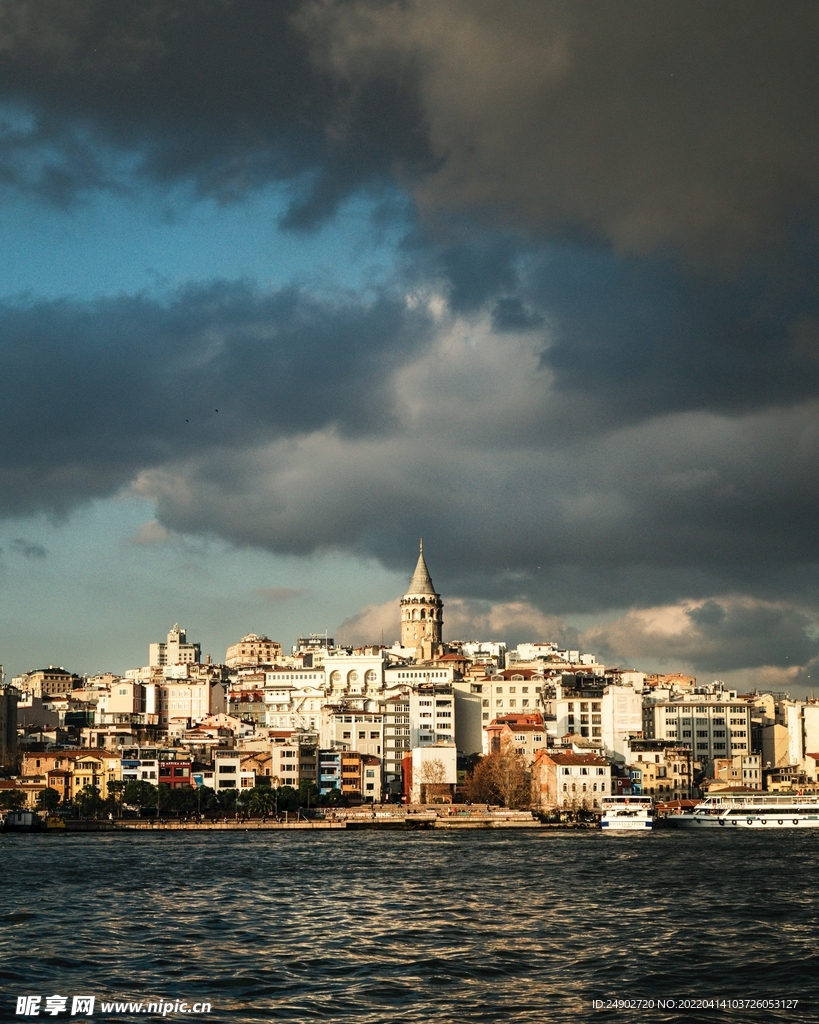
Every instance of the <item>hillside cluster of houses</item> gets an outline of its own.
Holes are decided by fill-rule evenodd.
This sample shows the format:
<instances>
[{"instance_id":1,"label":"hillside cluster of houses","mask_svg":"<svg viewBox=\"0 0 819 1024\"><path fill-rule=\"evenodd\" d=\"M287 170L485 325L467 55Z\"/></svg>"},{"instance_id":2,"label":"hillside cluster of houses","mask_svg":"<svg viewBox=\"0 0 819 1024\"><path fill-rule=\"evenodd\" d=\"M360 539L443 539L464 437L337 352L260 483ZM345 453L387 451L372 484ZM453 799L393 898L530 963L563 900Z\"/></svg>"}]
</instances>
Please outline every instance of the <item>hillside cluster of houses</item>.
<instances>
[{"instance_id":1,"label":"hillside cluster of houses","mask_svg":"<svg viewBox=\"0 0 819 1024\"><path fill-rule=\"evenodd\" d=\"M35 807L44 789L55 790L67 806L90 787L104 800L112 782L138 781L178 788L249 791L259 786L286 787L322 797L335 792L351 803L456 801L466 775L482 756L511 756L529 775L534 809L597 808L606 794L647 794L664 803L695 798L709 790L812 790L816 785L819 750L819 704L774 693L738 693L718 681L703 685L685 674L660 675L603 666L593 656L548 642L527 643L509 651L504 642L442 642L443 603L433 587L422 551L407 594L401 600L401 639L391 646L341 647L325 634L302 637L289 653L267 636L248 634L228 648L223 663L215 663L175 624L164 642L149 644L147 666L85 678L53 665L0 684L0 800L15 792Z\"/></svg>"}]
</instances>

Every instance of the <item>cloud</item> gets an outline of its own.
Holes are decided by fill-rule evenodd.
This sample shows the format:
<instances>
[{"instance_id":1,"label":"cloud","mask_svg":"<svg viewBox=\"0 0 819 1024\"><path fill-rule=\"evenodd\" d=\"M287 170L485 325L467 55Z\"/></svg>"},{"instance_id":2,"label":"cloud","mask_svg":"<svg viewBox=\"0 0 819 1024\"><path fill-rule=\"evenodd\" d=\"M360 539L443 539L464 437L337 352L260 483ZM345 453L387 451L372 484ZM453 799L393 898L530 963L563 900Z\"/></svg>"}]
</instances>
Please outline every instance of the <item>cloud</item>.
<instances>
[{"instance_id":1,"label":"cloud","mask_svg":"<svg viewBox=\"0 0 819 1024\"><path fill-rule=\"evenodd\" d=\"M643 665L647 660L654 664L689 666L696 672L721 674L763 668L767 674L787 678L819 657L819 619L787 602L762 601L746 597L729 596L698 601L687 601L674 605L630 610L625 616L591 628L583 634L582 642L600 654L601 660Z\"/></svg>"},{"instance_id":2,"label":"cloud","mask_svg":"<svg viewBox=\"0 0 819 1024\"><path fill-rule=\"evenodd\" d=\"M129 489L155 501L157 520L140 528L134 543L163 543L170 535L199 534L288 554L344 550L408 571L421 532L455 629L525 636L559 629L564 614L636 609L597 639L613 656L698 658L703 671L795 671L781 662L790 649L805 675L813 657L809 621L819 603L816 532L819 383L817 75L819 22L811 5L794 5L787 18L767 4L553 3L284 2L276 5L171 0L130 7L93 0L21 2L0 8L0 189L65 207L101 190L239 202L252 190L278 182L291 198L285 228L310 231L361 189L380 199L379 216L408 226L390 282L357 295L262 289L250 281L200 282L167 295L0 303L0 375L8 389L0 414L0 516L66 515L83 502ZM375 608L344 625L352 635L379 634L386 613ZM646 609L675 609L675 630L638 616ZM771 631L773 655L752 635Z\"/></svg>"},{"instance_id":3,"label":"cloud","mask_svg":"<svg viewBox=\"0 0 819 1024\"><path fill-rule=\"evenodd\" d=\"M556 640L570 645L579 635L559 617L547 615L526 601L497 603L459 598L446 598L444 612L444 640L463 640L506 641L511 647L528 640ZM367 605L354 615L346 619L337 627L335 634L339 642L360 645L379 643L383 640L388 645L400 638L400 594L396 599L379 604Z\"/></svg>"},{"instance_id":4,"label":"cloud","mask_svg":"<svg viewBox=\"0 0 819 1024\"><path fill-rule=\"evenodd\" d=\"M269 603L280 603L295 600L309 593L308 589L302 588L274 587L267 587L253 590L253 596Z\"/></svg>"},{"instance_id":5,"label":"cloud","mask_svg":"<svg viewBox=\"0 0 819 1024\"><path fill-rule=\"evenodd\" d=\"M607 414L561 391L538 355L543 337L537 332L494 335L490 319L441 317L437 338L394 372L390 387L398 427L382 433L347 437L331 426L232 451L215 449L141 472L134 485L138 494L157 500L159 520L175 531L217 532L236 542L294 554L343 549L377 557L392 568L404 568L421 533L448 594L504 602L526 599L550 615L665 602L736 591L771 600L792 591L811 601L818 596L813 567L818 557L812 511L818 498L812 468L819 453L819 405L814 401L734 415L699 411L658 413L633 424L607 424Z\"/></svg>"},{"instance_id":6,"label":"cloud","mask_svg":"<svg viewBox=\"0 0 819 1024\"><path fill-rule=\"evenodd\" d=\"M334 636L338 644L359 646L384 643L389 646L395 641L400 639L400 623L399 599L378 604L367 605L354 615L344 620L334 631Z\"/></svg>"},{"instance_id":7,"label":"cloud","mask_svg":"<svg viewBox=\"0 0 819 1024\"><path fill-rule=\"evenodd\" d=\"M465 5L448 0L433 5L413 0L404 4L312 4L302 17L321 66L353 90L386 68L417 67L422 121L437 164L415 180L415 195L427 218L440 221L456 212L497 224L517 224L525 233L579 233L605 240L621 250L644 252L671 245L697 254L734 253L769 241L796 211L814 202L819 182L816 142L806 129L817 120L819 100L812 83L817 69L817 21L810 5L798 5L786 23L767 5L635 2L624 5L520 2L510 7L487 2Z\"/></svg>"},{"instance_id":8,"label":"cloud","mask_svg":"<svg viewBox=\"0 0 819 1024\"><path fill-rule=\"evenodd\" d=\"M267 294L244 283L218 283L182 289L162 302L141 296L106 299L86 304L67 300L0 306L0 377L15 384L0 413L0 428L4 441L0 459L0 511L7 513L44 509L61 514L90 497L114 493L144 468L218 449L226 467L230 452L260 440L333 426L343 437L389 430L395 419L389 374L426 341L425 311L408 308L402 297L383 293L362 302L343 297L322 300L290 288Z\"/></svg>"},{"instance_id":9,"label":"cloud","mask_svg":"<svg viewBox=\"0 0 819 1024\"><path fill-rule=\"evenodd\" d=\"M370 76L354 90L342 90L309 60L309 40L293 21L301 4L292 0L271 5L179 0L147 3L128 11L97 0L78 0L68 8L56 1L22 2L0 11L0 98L8 104L7 126L0 139L0 169L4 185L64 206L94 189L129 190L143 183L161 187L191 181L198 193L227 203L271 182L289 182L294 197L286 224L306 230L333 213L341 201L362 186L387 182L397 166L420 168L430 161L411 70L398 77L392 69Z\"/></svg>"},{"instance_id":10,"label":"cloud","mask_svg":"<svg viewBox=\"0 0 819 1024\"><path fill-rule=\"evenodd\" d=\"M411 191L428 225L448 234L463 231L463 217L534 236L595 238L622 251L645 252L674 247L704 259L767 245L815 204L819 183L817 144L810 129L819 114L816 80L819 27L811 4L793 4L786 19L770 4L738 2L673 4L636 0L628 5L519 2L501 7L491 2L457 3L287 0L277 4L167 0L126 7L99 0L21 0L0 11L0 102L6 101L5 127L0 136L0 168L4 184L63 205L91 190L193 182L199 193L230 202L271 181L288 183L293 199L285 224L309 230L355 191L393 183Z\"/></svg>"},{"instance_id":11,"label":"cloud","mask_svg":"<svg viewBox=\"0 0 819 1024\"><path fill-rule=\"evenodd\" d=\"M29 559L36 559L41 560L46 558L48 553L47 549L40 544L31 542L23 538L15 538L11 544L11 549Z\"/></svg>"},{"instance_id":12,"label":"cloud","mask_svg":"<svg viewBox=\"0 0 819 1024\"><path fill-rule=\"evenodd\" d=\"M138 545L152 546L167 544L173 536L170 531L156 520L145 522L130 539L131 543Z\"/></svg>"}]
</instances>

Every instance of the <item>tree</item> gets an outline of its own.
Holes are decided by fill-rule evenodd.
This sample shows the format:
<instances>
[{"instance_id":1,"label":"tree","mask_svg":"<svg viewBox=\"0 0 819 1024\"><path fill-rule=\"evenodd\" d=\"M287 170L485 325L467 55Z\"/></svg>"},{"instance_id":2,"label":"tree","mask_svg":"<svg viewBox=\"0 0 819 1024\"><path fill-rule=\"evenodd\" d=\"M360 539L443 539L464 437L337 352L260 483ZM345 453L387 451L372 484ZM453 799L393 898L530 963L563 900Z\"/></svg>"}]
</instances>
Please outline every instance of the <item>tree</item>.
<instances>
[{"instance_id":1,"label":"tree","mask_svg":"<svg viewBox=\"0 0 819 1024\"><path fill-rule=\"evenodd\" d=\"M436 758L424 761L420 771L419 780L422 784L430 784L435 785L446 784L447 780L447 775L445 766L443 762L440 758Z\"/></svg>"},{"instance_id":2,"label":"tree","mask_svg":"<svg viewBox=\"0 0 819 1024\"><path fill-rule=\"evenodd\" d=\"M221 790L216 794L219 811L224 814L235 814L238 798L238 791L234 788L227 788Z\"/></svg>"},{"instance_id":3,"label":"tree","mask_svg":"<svg viewBox=\"0 0 819 1024\"><path fill-rule=\"evenodd\" d=\"M74 796L73 801L82 816L89 816L96 814L102 805L99 787L91 785L86 785Z\"/></svg>"},{"instance_id":4,"label":"tree","mask_svg":"<svg viewBox=\"0 0 819 1024\"><path fill-rule=\"evenodd\" d=\"M483 757L465 780L464 789L467 799L473 802L484 802L510 808L527 809L531 806L531 777L523 757L515 752L512 741L507 739L500 749Z\"/></svg>"},{"instance_id":5,"label":"tree","mask_svg":"<svg viewBox=\"0 0 819 1024\"><path fill-rule=\"evenodd\" d=\"M155 786L148 782L143 780L130 780L125 787L123 797L125 803L129 805L141 808L146 807L155 806L157 799L157 791Z\"/></svg>"},{"instance_id":6,"label":"tree","mask_svg":"<svg viewBox=\"0 0 819 1024\"><path fill-rule=\"evenodd\" d=\"M167 804L163 803L163 807L178 814L189 814L194 812L198 809L199 803L201 798L197 797L197 791L189 785L183 785L183 786L171 789L167 796Z\"/></svg>"},{"instance_id":7,"label":"tree","mask_svg":"<svg viewBox=\"0 0 819 1024\"><path fill-rule=\"evenodd\" d=\"M156 800L157 816L158 818L162 811L166 812L171 809L171 787L166 783L161 782L157 787L157 796Z\"/></svg>"},{"instance_id":8,"label":"tree","mask_svg":"<svg viewBox=\"0 0 819 1024\"><path fill-rule=\"evenodd\" d=\"M105 802L106 809L111 813L121 818L122 812L123 795L126 787L126 782L122 780L111 780L108 784L108 796Z\"/></svg>"},{"instance_id":9,"label":"tree","mask_svg":"<svg viewBox=\"0 0 819 1024\"><path fill-rule=\"evenodd\" d=\"M249 793L247 799L247 807L251 814L265 815L273 812L276 808L276 793L271 789L269 785L256 785Z\"/></svg>"},{"instance_id":10,"label":"tree","mask_svg":"<svg viewBox=\"0 0 819 1024\"><path fill-rule=\"evenodd\" d=\"M37 805L39 809L49 812L53 811L60 802L61 797L59 791L52 787L49 787L39 792L37 798Z\"/></svg>"},{"instance_id":11,"label":"tree","mask_svg":"<svg viewBox=\"0 0 819 1024\"><path fill-rule=\"evenodd\" d=\"M450 799L451 790L447 782L447 770L441 758L434 758L429 760L425 760L421 766L418 779L420 791L420 798L422 803L434 803Z\"/></svg>"},{"instance_id":12,"label":"tree","mask_svg":"<svg viewBox=\"0 0 819 1024\"><path fill-rule=\"evenodd\" d=\"M279 811L297 811L300 805L299 791L290 786L282 786L276 792Z\"/></svg>"},{"instance_id":13,"label":"tree","mask_svg":"<svg viewBox=\"0 0 819 1024\"><path fill-rule=\"evenodd\" d=\"M320 796L319 791L315 783L307 779L301 779L298 791L300 806L313 807L317 806L320 802Z\"/></svg>"},{"instance_id":14,"label":"tree","mask_svg":"<svg viewBox=\"0 0 819 1024\"><path fill-rule=\"evenodd\" d=\"M349 805L349 801L347 797L343 795L342 791L339 788L335 787L323 796L323 803L327 806L335 807L338 806L343 806L345 807Z\"/></svg>"},{"instance_id":15,"label":"tree","mask_svg":"<svg viewBox=\"0 0 819 1024\"><path fill-rule=\"evenodd\" d=\"M16 810L23 806L26 800L25 794L18 790L4 790L0 792L0 808Z\"/></svg>"}]
</instances>

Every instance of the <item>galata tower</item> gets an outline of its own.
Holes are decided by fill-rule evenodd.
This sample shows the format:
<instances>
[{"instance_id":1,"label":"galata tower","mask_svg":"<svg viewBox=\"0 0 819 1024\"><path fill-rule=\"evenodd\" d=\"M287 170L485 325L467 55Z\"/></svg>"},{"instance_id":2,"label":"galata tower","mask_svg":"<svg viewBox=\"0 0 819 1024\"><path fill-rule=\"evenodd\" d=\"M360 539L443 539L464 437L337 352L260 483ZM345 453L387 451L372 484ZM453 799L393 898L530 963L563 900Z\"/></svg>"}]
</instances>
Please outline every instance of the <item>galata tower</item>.
<instances>
[{"instance_id":1,"label":"galata tower","mask_svg":"<svg viewBox=\"0 0 819 1024\"><path fill-rule=\"evenodd\" d=\"M436 593L423 555L423 543L421 540L418 561L407 592L401 599L401 643L404 648L416 649L416 657L422 660L428 660L440 653L442 641L443 605L440 595Z\"/></svg>"}]
</instances>

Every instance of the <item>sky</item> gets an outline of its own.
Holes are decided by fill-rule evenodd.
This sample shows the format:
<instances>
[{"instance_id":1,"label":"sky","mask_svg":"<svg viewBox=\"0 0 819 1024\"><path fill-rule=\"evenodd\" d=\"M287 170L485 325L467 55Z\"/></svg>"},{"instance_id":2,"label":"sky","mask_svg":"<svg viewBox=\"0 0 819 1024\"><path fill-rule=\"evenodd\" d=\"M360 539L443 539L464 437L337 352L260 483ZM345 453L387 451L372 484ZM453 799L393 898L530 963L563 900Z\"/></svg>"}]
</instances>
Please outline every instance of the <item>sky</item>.
<instances>
[{"instance_id":1,"label":"sky","mask_svg":"<svg viewBox=\"0 0 819 1024\"><path fill-rule=\"evenodd\" d=\"M608 663L807 694L819 676L819 66L819 10L794 0L786 18L769 2L571 2L422 0L152 0L127 6L98 0L21 0L0 6L0 653L8 676L53 663L83 673L134 668L177 621L214 658L250 630L291 645L300 634L327 630L343 643L390 642L398 635L398 603L416 561L419 537L445 608L445 639L558 640Z\"/></svg>"}]
</instances>

